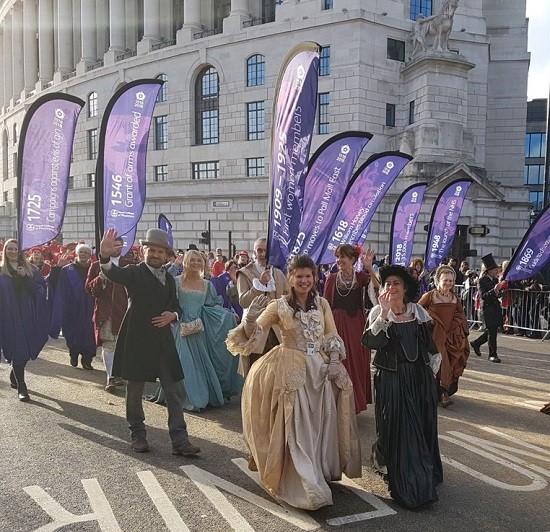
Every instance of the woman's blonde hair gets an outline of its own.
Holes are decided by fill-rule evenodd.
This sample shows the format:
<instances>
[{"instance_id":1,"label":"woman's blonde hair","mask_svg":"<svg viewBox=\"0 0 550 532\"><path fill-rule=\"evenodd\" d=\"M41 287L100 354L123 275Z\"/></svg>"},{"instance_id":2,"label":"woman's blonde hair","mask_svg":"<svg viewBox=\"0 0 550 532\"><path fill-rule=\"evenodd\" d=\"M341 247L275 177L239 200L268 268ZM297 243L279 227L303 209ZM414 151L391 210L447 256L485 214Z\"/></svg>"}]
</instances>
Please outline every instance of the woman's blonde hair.
<instances>
[{"instance_id":1,"label":"woman's blonde hair","mask_svg":"<svg viewBox=\"0 0 550 532\"><path fill-rule=\"evenodd\" d=\"M19 266L23 267L26 276L30 277L34 274L31 266L27 258L25 253L20 250L18 242L16 239L8 239L4 244L2 258L0 262L0 267L1 273L8 276L13 277L16 273L7 257L6 251L9 244L15 243L17 247L18 251L18 256L17 261Z\"/></svg>"},{"instance_id":2,"label":"woman's blonde hair","mask_svg":"<svg viewBox=\"0 0 550 532\"><path fill-rule=\"evenodd\" d=\"M200 273L201 277L204 275L205 267L205 261L204 257L202 253L196 250L189 250L185 252L183 262L184 269L182 277L182 281L185 277L189 267L191 258L194 257L199 258L202 264Z\"/></svg>"}]
</instances>

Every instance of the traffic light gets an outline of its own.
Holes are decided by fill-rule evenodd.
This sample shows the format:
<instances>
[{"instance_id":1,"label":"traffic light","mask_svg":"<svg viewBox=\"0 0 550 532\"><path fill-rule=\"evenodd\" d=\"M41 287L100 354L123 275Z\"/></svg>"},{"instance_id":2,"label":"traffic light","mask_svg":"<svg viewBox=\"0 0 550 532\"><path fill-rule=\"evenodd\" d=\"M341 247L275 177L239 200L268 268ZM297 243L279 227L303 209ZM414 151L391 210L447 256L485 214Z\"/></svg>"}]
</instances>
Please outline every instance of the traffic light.
<instances>
[{"instance_id":1,"label":"traffic light","mask_svg":"<svg viewBox=\"0 0 550 532\"><path fill-rule=\"evenodd\" d=\"M208 249L210 249L211 243L211 238L210 231L203 231L201 234L202 238L199 239L199 243L202 244L206 245Z\"/></svg>"}]
</instances>

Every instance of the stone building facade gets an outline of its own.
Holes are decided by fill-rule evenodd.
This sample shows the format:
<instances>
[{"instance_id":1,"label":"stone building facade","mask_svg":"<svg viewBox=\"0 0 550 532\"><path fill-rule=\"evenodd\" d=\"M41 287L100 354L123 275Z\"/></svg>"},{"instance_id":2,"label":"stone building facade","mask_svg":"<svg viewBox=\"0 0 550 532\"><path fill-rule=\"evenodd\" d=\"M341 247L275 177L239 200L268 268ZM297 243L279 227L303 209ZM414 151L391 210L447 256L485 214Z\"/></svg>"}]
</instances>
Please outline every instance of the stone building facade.
<instances>
[{"instance_id":1,"label":"stone building facade","mask_svg":"<svg viewBox=\"0 0 550 532\"><path fill-rule=\"evenodd\" d=\"M529 203L523 182L528 62L525 1L459 0L446 52L430 49L413 56L416 0L107 0L7 0L0 4L0 72L4 73L0 87L0 146L3 177L0 181L0 236L14 235L18 136L25 112L37 96L54 91L68 92L87 101L77 124L66 215L62 233L64 241L94 240L93 206L96 144L103 111L116 88L131 80L160 77L166 80L164 100L157 103L149 140L147 199L137 235L155 223L161 211L171 220L178 248L196 242L210 221L213 247L228 248L228 231L237 249L248 249L257 237L266 233L271 119L275 86L280 66L292 45L311 39L322 46L318 113L312 151L336 133L353 129L374 134L360 162L373 153L398 148L415 157L378 208L367 243L387 254L391 213L401 191L417 180L429 182L415 245L415 254L423 254L427 234L421 227L428 222L436 195L447 182L466 175L474 180L460 218L455 252L463 256L469 248L505 259L529 226ZM486 237L469 235L468 228L485 224L491 231ZM431 13L436 14L447 2L432 0Z\"/></svg>"}]
</instances>

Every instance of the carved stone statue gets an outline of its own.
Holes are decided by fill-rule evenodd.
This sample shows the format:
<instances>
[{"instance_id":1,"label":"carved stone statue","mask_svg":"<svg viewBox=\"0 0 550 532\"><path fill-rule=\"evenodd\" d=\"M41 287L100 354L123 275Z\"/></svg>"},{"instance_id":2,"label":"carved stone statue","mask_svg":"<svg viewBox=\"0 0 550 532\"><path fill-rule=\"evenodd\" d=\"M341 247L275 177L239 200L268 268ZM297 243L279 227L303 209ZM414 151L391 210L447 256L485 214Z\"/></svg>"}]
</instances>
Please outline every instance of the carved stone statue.
<instances>
[{"instance_id":1,"label":"carved stone statue","mask_svg":"<svg viewBox=\"0 0 550 532\"><path fill-rule=\"evenodd\" d=\"M412 34L413 46L412 58L419 54L427 51L427 38L433 35L433 42L431 48L433 51L444 52L448 51L448 40L452 27L454 14L458 6L459 0L446 0L436 14L425 18L422 13L417 20Z\"/></svg>"}]
</instances>

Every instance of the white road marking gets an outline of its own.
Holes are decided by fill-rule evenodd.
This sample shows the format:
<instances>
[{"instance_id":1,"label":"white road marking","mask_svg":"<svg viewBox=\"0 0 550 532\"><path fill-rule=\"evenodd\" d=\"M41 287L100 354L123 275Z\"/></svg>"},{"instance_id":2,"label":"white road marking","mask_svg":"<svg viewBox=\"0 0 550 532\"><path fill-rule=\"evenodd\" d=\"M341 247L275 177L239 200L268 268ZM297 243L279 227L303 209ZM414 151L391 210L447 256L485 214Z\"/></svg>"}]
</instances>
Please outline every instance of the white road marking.
<instances>
[{"instance_id":1,"label":"white road marking","mask_svg":"<svg viewBox=\"0 0 550 532\"><path fill-rule=\"evenodd\" d=\"M255 505L303 530L315 530L319 528L319 524L311 518L304 519L301 515L296 517L295 512L291 512L236 485L199 468L194 465L180 467L199 489L209 500L214 507L233 529L238 532L254 532L253 528L240 513L217 488L219 488Z\"/></svg>"},{"instance_id":2,"label":"white road marking","mask_svg":"<svg viewBox=\"0 0 550 532\"><path fill-rule=\"evenodd\" d=\"M142 483L149 496L163 519L168 529L172 532L190 532L188 528L163 489L151 471L142 471L137 473L138 477Z\"/></svg>"},{"instance_id":3,"label":"white road marking","mask_svg":"<svg viewBox=\"0 0 550 532\"><path fill-rule=\"evenodd\" d=\"M546 455L550 456L550 450L548 450L521 440L513 436L508 435L490 427L478 427L481 429L492 434L499 436L512 442L516 444L539 452Z\"/></svg>"},{"instance_id":4,"label":"white road marking","mask_svg":"<svg viewBox=\"0 0 550 532\"><path fill-rule=\"evenodd\" d=\"M506 460L497 454L504 454L495 450L491 445L493 442L472 437L455 432L450 433L468 440L473 439L485 449L490 447L494 452L490 453L458 439L443 435L438 436L440 440L448 441L468 450L498 464L513 470L529 478L532 482L527 485L512 485L495 479L473 469L459 462L441 455L442 461L478 479L503 490L524 492L544 489L548 484L546 480L533 472L518 465L516 465L517 459L512 460Z\"/></svg>"},{"instance_id":5,"label":"white road marking","mask_svg":"<svg viewBox=\"0 0 550 532\"><path fill-rule=\"evenodd\" d=\"M397 512L391 508L371 493L367 492L352 480L344 476L343 475L341 483L347 487L359 497L375 508L376 510L327 520L327 524L334 526L340 526L346 524L372 519L380 517L384 517L397 514Z\"/></svg>"},{"instance_id":6,"label":"white road marking","mask_svg":"<svg viewBox=\"0 0 550 532\"><path fill-rule=\"evenodd\" d=\"M382 501L372 494L366 491L360 486L350 479L343 475L342 479L340 483L348 488L359 497L377 510L335 518L327 520L327 524L334 526L340 526L342 525L396 514L396 512ZM243 458L238 458L232 460L238 467L261 487L262 485L258 473L250 471L248 468L247 461ZM306 513L296 509L284 503L279 503L284 507L303 516L308 517Z\"/></svg>"},{"instance_id":7,"label":"white road marking","mask_svg":"<svg viewBox=\"0 0 550 532\"><path fill-rule=\"evenodd\" d=\"M102 532L123 532L118 524L111 507L97 480L98 479L82 479L81 481L90 503L92 509L92 513L80 515L76 515L71 513L66 510L38 485L22 488L54 521L37 529L33 532L52 532L67 525L92 521L97 521Z\"/></svg>"}]
</instances>

